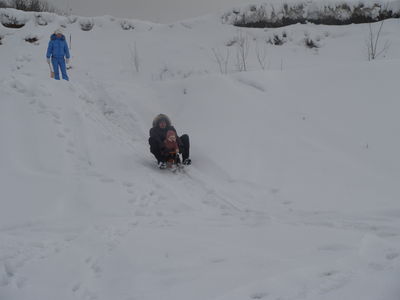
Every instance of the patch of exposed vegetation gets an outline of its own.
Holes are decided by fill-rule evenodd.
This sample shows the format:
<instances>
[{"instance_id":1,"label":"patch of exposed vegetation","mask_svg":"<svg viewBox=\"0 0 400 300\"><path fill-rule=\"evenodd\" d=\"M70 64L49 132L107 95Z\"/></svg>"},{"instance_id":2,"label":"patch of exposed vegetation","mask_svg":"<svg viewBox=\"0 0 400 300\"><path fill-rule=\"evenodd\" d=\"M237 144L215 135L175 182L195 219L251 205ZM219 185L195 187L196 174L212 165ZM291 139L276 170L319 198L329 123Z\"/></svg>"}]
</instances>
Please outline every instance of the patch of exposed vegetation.
<instances>
[{"instance_id":1,"label":"patch of exposed vegetation","mask_svg":"<svg viewBox=\"0 0 400 300\"><path fill-rule=\"evenodd\" d=\"M26 38L25 36L25 41L32 44L38 45L39 43L38 44L39 38L36 36L27 36Z\"/></svg>"},{"instance_id":2,"label":"patch of exposed vegetation","mask_svg":"<svg viewBox=\"0 0 400 300\"><path fill-rule=\"evenodd\" d=\"M81 29L81 30L85 31L89 31L93 29L94 25L94 21L91 19L81 19L79 22Z\"/></svg>"},{"instance_id":3,"label":"patch of exposed vegetation","mask_svg":"<svg viewBox=\"0 0 400 300\"><path fill-rule=\"evenodd\" d=\"M320 4L305 2L297 4L285 4L277 8L269 4L251 5L244 9L231 11L222 17L224 23L228 23L242 27L267 28L274 28L286 26L299 23L303 24L308 23L331 25L345 25L355 23L368 23L375 22L391 18L400 18L400 10L391 8L389 4L385 5L378 3L368 4L358 3L352 5L344 3Z\"/></svg>"}]
</instances>

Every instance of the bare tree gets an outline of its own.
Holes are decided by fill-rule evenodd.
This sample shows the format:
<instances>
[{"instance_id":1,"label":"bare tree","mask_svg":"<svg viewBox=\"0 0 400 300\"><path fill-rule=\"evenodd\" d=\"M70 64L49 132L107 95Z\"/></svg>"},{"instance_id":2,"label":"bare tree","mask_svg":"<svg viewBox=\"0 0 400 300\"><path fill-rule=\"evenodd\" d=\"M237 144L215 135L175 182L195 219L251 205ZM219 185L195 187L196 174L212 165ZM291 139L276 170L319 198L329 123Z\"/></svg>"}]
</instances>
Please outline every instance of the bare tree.
<instances>
[{"instance_id":1,"label":"bare tree","mask_svg":"<svg viewBox=\"0 0 400 300\"><path fill-rule=\"evenodd\" d=\"M214 48L212 48L213 53L216 61L219 67L221 74L227 74L228 72L228 65L230 54L229 48L226 48L226 54L224 55L218 50Z\"/></svg>"},{"instance_id":2,"label":"bare tree","mask_svg":"<svg viewBox=\"0 0 400 300\"><path fill-rule=\"evenodd\" d=\"M369 61L373 60L377 58L388 50L390 46L390 42L388 41L387 40L381 48L380 41L380 37L382 30L384 22L384 20L383 20L380 25L378 31L374 31L373 27L370 22L369 25L369 32L368 36L366 40L367 53Z\"/></svg>"}]
</instances>

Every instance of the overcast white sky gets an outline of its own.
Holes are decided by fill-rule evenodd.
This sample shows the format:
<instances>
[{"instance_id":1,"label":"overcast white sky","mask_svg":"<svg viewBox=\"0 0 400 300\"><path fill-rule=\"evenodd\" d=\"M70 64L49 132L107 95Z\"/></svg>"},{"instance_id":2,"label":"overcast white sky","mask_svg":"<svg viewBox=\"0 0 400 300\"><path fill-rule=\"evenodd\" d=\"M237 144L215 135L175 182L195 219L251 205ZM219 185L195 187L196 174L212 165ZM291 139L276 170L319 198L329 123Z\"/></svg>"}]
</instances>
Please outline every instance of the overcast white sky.
<instances>
[{"instance_id":1,"label":"overcast white sky","mask_svg":"<svg viewBox=\"0 0 400 300\"><path fill-rule=\"evenodd\" d=\"M234 7L235 5L255 3L257 1L251 0L48 0L49 3L53 3L59 8L65 10L71 9L72 14L83 16L94 16L111 15L116 17L138 19L148 21L163 23L167 23L203 15L212 12L218 11L222 9Z\"/></svg>"}]
</instances>

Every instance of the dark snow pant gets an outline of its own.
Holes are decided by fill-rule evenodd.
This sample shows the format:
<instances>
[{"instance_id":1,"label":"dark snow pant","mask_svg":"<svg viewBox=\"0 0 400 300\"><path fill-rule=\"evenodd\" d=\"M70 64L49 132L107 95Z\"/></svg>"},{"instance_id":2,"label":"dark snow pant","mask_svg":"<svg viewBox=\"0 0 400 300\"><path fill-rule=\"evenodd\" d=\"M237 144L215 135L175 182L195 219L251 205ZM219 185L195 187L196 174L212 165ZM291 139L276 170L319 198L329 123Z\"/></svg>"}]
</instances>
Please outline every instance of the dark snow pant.
<instances>
[{"instance_id":1,"label":"dark snow pant","mask_svg":"<svg viewBox=\"0 0 400 300\"><path fill-rule=\"evenodd\" d=\"M154 155L158 162L165 162L167 158L162 152L162 150L157 140L151 137L149 139L150 148L150 152ZM189 158L189 154L190 144L189 137L186 133L180 137L180 138L182 145L179 146L180 152L182 155L182 159L184 160L188 158Z\"/></svg>"},{"instance_id":2,"label":"dark snow pant","mask_svg":"<svg viewBox=\"0 0 400 300\"><path fill-rule=\"evenodd\" d=\"M69 79L67 74L66 67L65 59L63 58L58 58L52 57L51 61L52 61L53 68L54 74L54 79L59 80L60 80L59 68L60 68L62 76L63 79L68 81Z\"/></svg>"}]
</instances>

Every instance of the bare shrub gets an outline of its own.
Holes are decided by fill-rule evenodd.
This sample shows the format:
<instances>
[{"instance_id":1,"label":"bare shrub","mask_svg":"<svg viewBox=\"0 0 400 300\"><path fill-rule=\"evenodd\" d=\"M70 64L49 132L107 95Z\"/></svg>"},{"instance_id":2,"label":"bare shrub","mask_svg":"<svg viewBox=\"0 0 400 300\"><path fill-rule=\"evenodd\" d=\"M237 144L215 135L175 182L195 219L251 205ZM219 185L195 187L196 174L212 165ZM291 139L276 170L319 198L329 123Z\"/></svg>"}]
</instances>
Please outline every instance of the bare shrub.
<instances>
[{"instance_id":1,"label":"bare shrub","mask_svg":"<svg viewBox=\"0 0 400 300\"><path fill-rule=\"evenodd\" d=\"M14 0L15 8L15 9L20 10L27 11L28 9L28 2L23 0Z\"/></svg>"},{"instance_id":2,"label":"bare shrub","mask_svg":"<svg viewBox=\"0 0 400 300\"><path fill-rule=\"evenodd\" d=\"M244 33L240 30L239 29L237 36L235 37L236 43L235 42L236 48L236 62L237 70L241 72L242 71L247 71L247 60L249 49L249 38L247 34L242 34Z\"/></svg>"},{"instance_id":3,"label":"bare shrub","mask_svg":"<svg viewBox=\"0 0 400 300\"><path fill-rule=\"evenodd\" d=\"M266 66L267 59L267 46L266 42L261 42L263 43L257 43L255 48L257 60L258 61L260 66L263 69L261 70L265 70Z\"/></svg>"},{"instance_id":4,"label":"bare shrub","mask_svg":"<svg viewBox=\"0 0 400 300\"><path fill-rule=\"evenodd\" d=\"M384 21L382 21L379 27L378 31L374 31L373 27L371 23L368 24L369 28L369 32L368 36L366 40L367 55L369 61L373 60L377 58L388 50L390 46L390 42L386 40L382 47L380 40L380 36L382 31Z\"/></svg>"},{"instance_id":5,"label":"bare shrub","mask_svg":"<svg viewBox=\"0 0 400 300\"><path fill-rule=\"evenodd\" d=\"M224 54L221 53L218 49L212 48L212 51L214 55L216 61L219 67L220 73L223 74L227 74L228 72L228 66L230 54L229 48L226 48L226 53Z\"/></svg>"},{"instance_id":6,"label":"bare shrub","mask_svg":"<svg viewBox=\"0 0 400 300\"><path fill-rule=\"evenodd\" d=\"M37 25L44 26L48 25L48 20L46 20L46 19L42 14L38 13L39 14L35 14L35 22Z\"/></svg>"},{"instance_id":7,"label":"bare shrub","mask_svg":"<svg viewBox=\"0 0 400 300\"><path fill-rule=\"evenodd\" d=\"M4 0L0 0L0 8L9 8L13 7L9 4L9 2Z\"/></svg>"},{"instance_id":8,"label":"bare shrub","mask_svg":"<svg viewBox=\"0 0 400 300\"><path fill-rule=\"evenodd\" d=\"M7 13L2 13L0 16L1 22L4 27L18 29L23 27L24 25L25 27L26 20L18 18L15 15Z\"/></svg>"},{"instance_id":9,"label":"bare shrub","mask_svg":"<svg viewBox=\"0 0 400 300\"><path fill-rule=\"evenodd\" d=\"M20 10L25 11L46 12L58 12L54 5L48 3L47 1L43 0L12 0L8 2L10 7Z\"/></svg>"},{"instance_id":10,"label":"bare shrub","mask_svg":"<svg viewBox=\"0 0 400 300\"><path fill-rule=\"evenodd\" d=\"M36 36L27 36L26 38L25 36L25 41L32 44L37 45L39 45L38 40L39 42L39 38Z\"/></svg>"},{"instance_id":11,"label":"bare shrub","mask_svg":"<svg viewBox=\"0 0 400 300\"><path fill-rule=\"evenodd\" d=\"M171 73L168 67L169 66L164 66L160 71L159 76L159 80L162 81L164 80L167 75Z\"/></svg>"},{"instance_id":12,"label":"bare shrub","mask_svg":"<svg viewBox=\"0 0 400 300\"><path fill-rule=\"evenodd\" d=\"M348 4L339 2L335 3L328 3L321 5L314 5L313 1L302 1L298 3L275 5L268 3L263 3L246 7L240 10L235 9L223 15L222 18L223 22L235 25L241 27L268 28L275 28L300 23L304 24L309 22L314 24L335 25L343 25L375 22L390 18L400 18L400 9L394 0L390 5L381 3L374 1L366 3L354 3Z\"/></svg>"},{"instance_id":13,"label":"bare shrub","mask_svg":"<svg viewBox=\"0 0 400 300\"><path fill-rule=\"evenodd\" d=\"M304 40L305 45L306 47L311 49L318 48L319 48L319 45L315 42L309 37L306 37Z\"/></svg>"},{"instance_id":14,"label":"bare shrub","mask_svg":"<svg viewBox=\"0 0 400 300\"><path fill-rule=\"evenodd\" d=\"M122 29L125 30L133 30L135 27L133 23L131 21L127 20L122 20L120 24Z\"/></svg>"},{"instance_id":15,"label":"bare shrub","mask_svg":"<svg viewBox=\"0 0 400 300\"><path fill-rule=\"evenodd\" d=\"M285 32L282 36L282 37L277 34L275 34L274 33L273 38L269 38L268 43L272 44L270 45L275 45L280 46L287 42L286 41L287 36Z\"/></svg>"}]
</instances>

